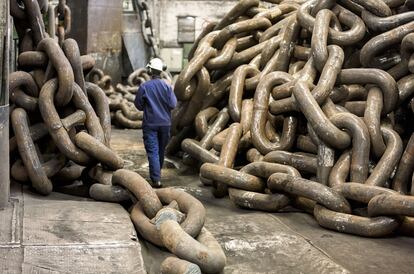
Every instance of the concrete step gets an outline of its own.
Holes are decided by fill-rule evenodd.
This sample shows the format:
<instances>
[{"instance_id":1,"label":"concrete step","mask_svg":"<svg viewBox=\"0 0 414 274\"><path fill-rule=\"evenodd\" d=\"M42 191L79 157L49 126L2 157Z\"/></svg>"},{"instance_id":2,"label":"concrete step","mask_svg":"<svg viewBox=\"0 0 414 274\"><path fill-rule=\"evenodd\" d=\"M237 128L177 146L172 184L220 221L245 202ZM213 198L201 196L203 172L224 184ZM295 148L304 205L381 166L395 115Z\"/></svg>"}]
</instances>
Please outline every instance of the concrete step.
<instances>
[{"instance_id":1,"label":"concrete step","mask_svg":"<svg viewBox=\"0 0 414 274\"><path fill-rule=\"evenodd\" d=\"M10 207L0 211L0 273L146 273L140 247L135 230L127 212L118 204L100 202L63 194L55 193L45 197L37 195L18 185L13 185L12 189Z\"/></svg>"}]
</instances>

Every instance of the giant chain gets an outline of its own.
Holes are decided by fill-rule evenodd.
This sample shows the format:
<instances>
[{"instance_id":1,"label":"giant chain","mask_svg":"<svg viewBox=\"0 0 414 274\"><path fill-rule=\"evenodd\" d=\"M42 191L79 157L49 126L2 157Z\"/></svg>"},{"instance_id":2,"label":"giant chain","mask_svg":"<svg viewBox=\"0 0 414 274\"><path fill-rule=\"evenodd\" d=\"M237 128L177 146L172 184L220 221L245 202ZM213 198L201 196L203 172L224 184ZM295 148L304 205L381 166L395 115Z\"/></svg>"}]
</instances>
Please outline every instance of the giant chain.
<instances>
[{"instance_id":1,"label":"giant chain","mask_svg":"<svg viewBox=\"0 0 414 274\"><path fill-rule=\"evenodd\" d=\"M135 7L138 11L140 15L141 21L141 26L142 34L145 44L150 48L151 52L151 57L158 57L160 53L159 46L157 41L154 35L154 32L152 20L150 14L148 3L146 0L134 0L134 3L133 1Z\"/></svg>"},{"instance_id":2,"label":"giant chain","mask_svg":"<svg viewBox=\"0 0 414 274\"><path fill-rule=\"evenodd\" d=\"M346 0L274 1L240 0L219 22L207 24L196 41L189 55L189 60L174 85L179 104L173 115L173 136L167 150L171 154L183 151L183 162L190 164L198 163L201 183L211 186L215 197L229 196L236 205L251 209L277 212L289 205L301 208L312 214L321 226L341 232L370 237L379 237L398 232L414 234L414 176L414 137L412 124L414 105L414 14L411 10L414 2L409 0L380 0L374 1Z\"/></svg>"}]
</instances>

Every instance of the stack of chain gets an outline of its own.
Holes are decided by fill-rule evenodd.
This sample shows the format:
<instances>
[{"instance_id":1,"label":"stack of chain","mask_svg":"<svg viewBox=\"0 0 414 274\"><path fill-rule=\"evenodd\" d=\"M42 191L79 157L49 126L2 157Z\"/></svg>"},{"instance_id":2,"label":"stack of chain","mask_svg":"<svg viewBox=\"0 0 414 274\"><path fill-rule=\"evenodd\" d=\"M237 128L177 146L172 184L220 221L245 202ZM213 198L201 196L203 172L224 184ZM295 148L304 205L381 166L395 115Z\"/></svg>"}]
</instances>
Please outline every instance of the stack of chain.
<instances>
[{"instance_id":1,"label":"stack of chain","mask_svg":"<svg viewBox=\"0 0 414 274\"><path fill-rule=\"evenodd\" d=\"M414 187L413 181L414 155L413 113L414 104L414 12L410 11L414 4L412 0L354 0L266 1L263 5L257 0L241 0L220 22L208 24L197 39L189 57L189 61L176 81L175 92L180 102L173 114L173 137L166 150L173 154L182 149L184 163L193 163L195 158L200 164L200 180L206 185L211 185L215 196L222 197L228 194L235 204L244 208L276 212L290 205L305 209L313 215L321 226L336 231L370 237L380 237L399 231L414 234Z\"/></svg>"},{"instance_id":2,"label":"stack of chain","mask_svg":"<svg viewBox=\"0 0 414 274\"><path fill-rule=\"evenodd\" d=\"M111 113L111 122L120 128L137 129L142 128L143 112L136 109L134 105L135 95L141 84L152 79L145 68L138 69L131 73L127 79L127 86L120 83L118 83L114 89L112 82L112 78L104 73L101 69L95 68L88 75L89 80L103 89L109 101L109 105ZM169 83L171 83L171 78L169 74L164 71L160 76Z\"/></svg>"},{"instance_id":3,"label":"stack of chain","mask_svg":"<svg viewBox=\"0 0 414 274\"><path fill-rule=\"evenodd\" d=\"M158 57L159 55L159 47L157 42L154 36L152 21L150 16L148 4L146 0L135 0L134 3L135 6L138 10L140 15L141 21L141 25L142 33L144 40L145 44L150 48L151 52L151 57Z\"/></svg>"},{"instance_id":4,"label":"stack of chain","mask_svg":"<svg viewBox=\"0 0 414 274\"><path fill-rule=\"evenodd\" d=\"M11 0L11 11L20 40L20 53L18 57L19 71L11 73L9 77L11 109L10 117L12 128L10 143L11 175L14 180L28 184L40 194L47 195L54 191L76 191L75 194L86 194L94 199L110 202L122 202L135 203L131 212L131 217L140 235L158 246L164 247L176 256L167 258L161 266L163 273L176 273L177 269L193 270L197 273L216 273L224 268L226 258L220 246L211 234L204 228L205 210L202 204L192 196L182 191L170 188L154 191L148 182L137 173L123 169L124 161L110 147L111 125L109 105L105 94L99 86L84 80L84 76L93 68L95 61L91 56L81 56L76 41L64 37L70 27L66 25L60 32L58 27L59 44L45 29L42 12L48 12L47 1ZM65 15L70 14L69 8L64 6ZM78 189L71 187L82 184ZM86 193L79 192L86 189Z\"/></svg>"},{"instance_id":5,"label":"stack of chain","mask_svg":"<svg viewBox=\"0 0 414 274\"><path fill-rule=\"evenodd\" d=\"M109 102L109 106L111 113L111 120L113 124L121 128L140 129L142 126L143 113L135 108L134 103L135 96L138 86L131 85L125 86L118 83L115 89L112 84L112 79L109 75L105 75L101 69L94 68L88 75L89 80L102 88L106 95ZM143 79L141 74L139 79L143 82L149 80L149 76L145 74L147 78Z\"/></svg>"}]
</instances>

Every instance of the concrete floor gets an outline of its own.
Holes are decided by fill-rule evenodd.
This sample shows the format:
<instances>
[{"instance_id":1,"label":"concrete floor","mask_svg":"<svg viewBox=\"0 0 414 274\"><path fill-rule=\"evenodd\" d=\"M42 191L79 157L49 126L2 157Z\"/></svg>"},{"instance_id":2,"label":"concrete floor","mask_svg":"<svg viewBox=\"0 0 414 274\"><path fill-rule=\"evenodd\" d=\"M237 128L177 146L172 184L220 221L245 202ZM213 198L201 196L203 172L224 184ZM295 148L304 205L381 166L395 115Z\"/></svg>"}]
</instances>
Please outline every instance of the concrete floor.
<instances>
[{"instance_id":1,"label":"concrete floor","mask_svg":"<svg viewBox=\"0 0 414 274\"><path fill-rule=\"evenodd\" d=\"M380 239L372 239L338 233L320 227L311 215L299 212L291 207L280 213L273 214L236 208L228 198L217 199L212 196L211 189L200 184L197 174L188 170L184 166L177 169L167 169L163 171L163 182L165 186L174 186L189 192L202 201L207 210L207 217L206 226L215 236L222 246L227 256L228 261L224 273L376 273L414 273L414 239L400 236ZM113 130L113 147L129 163L129 167L144 176L148 176L145 152L142 143L141 131L131 130ZM144 260L148 273L158 273L159 263L164 255L159 249L148 243L142 242Z\"/></svg>"},{"instance_id":2,"label":"concrete floor","mask_svg":"<svg viewBox=\"0 0 414 274\"><path fill-rule=\"evenodd\" d=\"M13 183L11 191L11 202L9 207L0 211L0 273L26 273L30 274L71 273L145 273L143 258L135 230L127 212L119 204L104 203L58 193L53 193L46 197L32 193L27 188Z\"/></svg>"}]
</instances>

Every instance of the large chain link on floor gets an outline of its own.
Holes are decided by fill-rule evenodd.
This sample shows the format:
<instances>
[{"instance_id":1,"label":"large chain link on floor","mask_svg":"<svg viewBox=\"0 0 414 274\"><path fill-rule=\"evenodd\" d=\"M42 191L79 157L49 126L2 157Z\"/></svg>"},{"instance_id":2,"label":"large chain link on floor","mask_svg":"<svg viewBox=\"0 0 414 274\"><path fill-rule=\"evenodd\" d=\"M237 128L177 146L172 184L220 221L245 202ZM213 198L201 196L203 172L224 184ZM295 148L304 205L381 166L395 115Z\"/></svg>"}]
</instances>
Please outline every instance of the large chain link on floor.
<instances>
[{"instance_id":1,"label":"large chain link on floor","mask_svg":"<svg viewBox=\"0 0 414 274\"><path fill-rule=\"evenodd\" d=\"M148 4L146 0L134 0L135 7L138 9L140 15L141 21L141 29L145 44L151 49L151 57L158 57L160 52L159 53L159 48L158 44L154 35L153 27L153 23L150 14Z\"/></svg>"},{"instance_id":2,"label":"large chain link on floor","mask_svg":"<svg viewBox=\"0 0 414 274\"><path fill-rule=\"evenodd\" d=\"M175 85L175 92L180 102L173 114L173 137L167 149L171 154L183 149L183 161L189 163L200 162L200 179L206 185L211 185L215 196L222 197L228 194L235 204L244 208L277 212L292 204L313 214L320 225L333 230L370 237L380 237L399 231L414 235L414 186L412 182L414 166L414 137L412 124L414 105L414 13L410 9L413 1L397 0L360 1L356 0L265 1L278 4L262 4L257 0L241 0L220 22L207 25L191 50L188 63L179 76Z\"/></svg>"},{"instance_id":3,"label":"large chain link on floor","mask_svg":"<svg viewBox=\"0 0 414 274\"><path fill-rule=\"evenodd\" d=\"M177 257L169 257L162 265L164 273L177 273L177 270L211 273L220 272L224 267L226 258L220 246L211 234L204 228L205 216L205 209L199 201L183 191L174 189L163 189L155 192L147 181L137 173L123 169L124 161L110 148L111 126L111 117L107 96L100 86L104 85L103 75L96 84L84 80L85 76L94 68L95 60L90 56L81 56L76 40L64 38L70 29L70 11L64 1L60 1L56 9L52 9L64 23L58 25L58 39L51 38L45 30L42 13L47 12L47 1L21 1L13 0L11 12L20 38L20 53L18 57L18 70L9 76L11 109L10 117L13 133L10 142L11 175L14 180L28 184L41 194L46 195L53 191L85 196L104 201L134 204L131 217L140 235L155 244L166 248ZM146 75L142 73L131 77L131 85L136 84L137 79ZM91 77L100 72L96 70Z\"/></svg>"}]
</instances>

